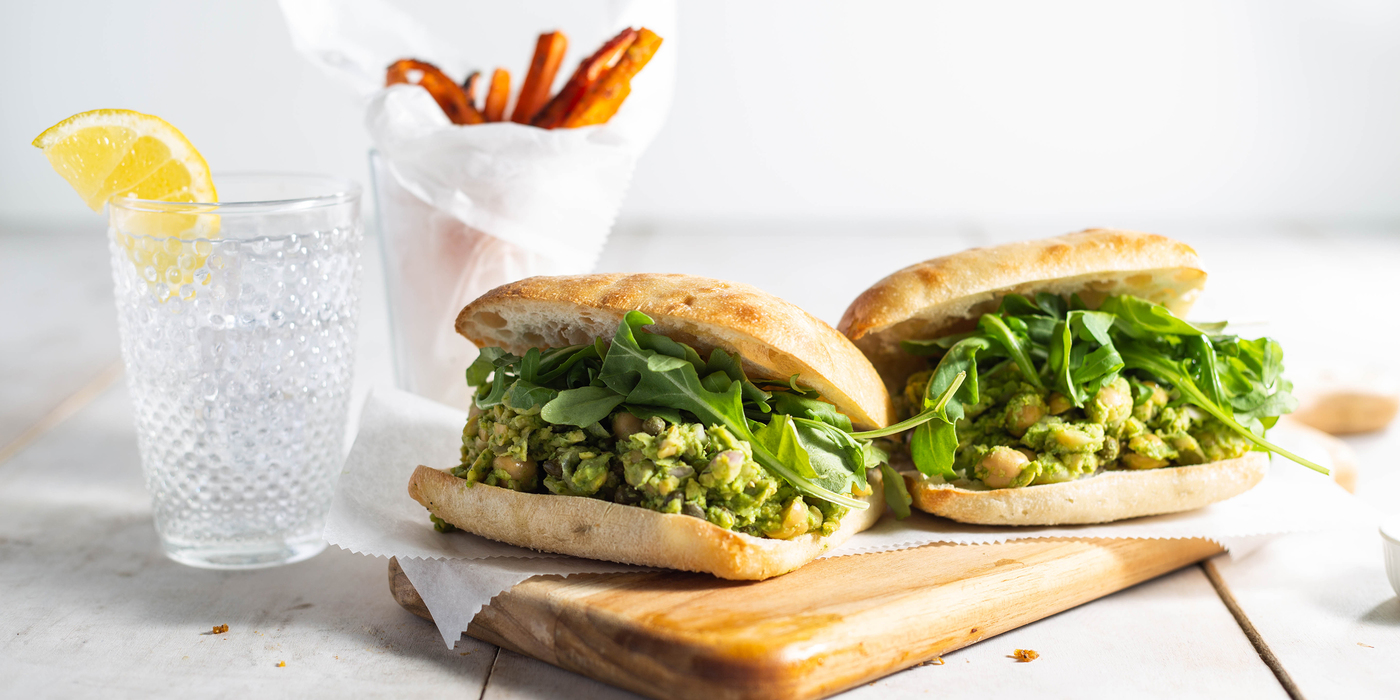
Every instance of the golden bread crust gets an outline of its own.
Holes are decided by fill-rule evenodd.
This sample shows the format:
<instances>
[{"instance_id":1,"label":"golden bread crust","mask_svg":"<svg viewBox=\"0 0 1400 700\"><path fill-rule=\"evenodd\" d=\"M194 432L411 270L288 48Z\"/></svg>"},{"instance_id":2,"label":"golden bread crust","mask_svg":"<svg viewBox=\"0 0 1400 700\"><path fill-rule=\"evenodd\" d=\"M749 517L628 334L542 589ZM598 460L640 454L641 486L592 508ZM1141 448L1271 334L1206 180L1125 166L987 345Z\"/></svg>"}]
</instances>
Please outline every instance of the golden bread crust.
<instances>
[{"instance_id":1,"label":"golden bread crust","mask_svg":"<svg viewBox=\"0 0 1400 700\"><path fill-rule=\"evenodd\" d=\"M574 276L534 277L497 287L463 308L456 321L457 331L480 347L499 346L518 355L533 347L561 346L590 342L596 337L610 338L626 312L639 309L656 321L649 329L694 347L705 357L713 347L741 355L750 378L786 379L797 373L801 384L816 389L860 428L884 427L894 419L889 393L868 360L846 337L795 305L746 284L680 274L595 274Z\"/></svg>"},{"instance_id":2,"label":"golden bread crust","mask_svg":"<svg viewBox=\"0 0 1400 700\"><path fill-rule=\"evenodd\" d=\"M904 471L906 484L917 508L926 512L969 524L1035 526L1102 523L1131 518L1192 510L1233 497L1257 485L1268 470L1269 458L1264 452L1250 452L1243 457L1204 464L1137 471L1110 471L1068 482L1014 488L976 491L933 482L917 472Z\"/></svg>"},{"instance_id":3,"label":"golden bread crust","mask_svg":"<svg viewBox=\"0 0 1400 700\"><path fill-rule=\"evenodd\" d=\"M440 518L461 529L494 540L537 550L623 563L709 573L722 578L734 580L762 580L794 570L874 524L884 510L878 472L871 472L873 493L864 499L872 505L864 511L852 509L843 519L839 528L830 536L808 534L789 540L766 539L726 530L697 517L666 513L590 498L520 492L483 484L473 485L446 472L419 465L410 479L409 495Z\"/></svg>"},{"instance_id":4,"label":"golden bread crust","mask_svg":"<svg viewBox=\"0 0 1400 700\"><path fill-rule=\"evenodd\" d=\"M993 311L1005 294L1047 292L1063 295L1079 293L1092 307L1111 294L1130 293L1163 305L1183 316L1202 290L1206 277L1193 248L1163 236L1123 230L1092 229L1056 237L968 250L914 264L884 278L858 296L846 310L838 326L872 362L891 391L900 392L908 375L923 367L923 359L903 353L898 342L908 339L927 339L962 330L983 313Z\"/></svg>"}]
</instances>

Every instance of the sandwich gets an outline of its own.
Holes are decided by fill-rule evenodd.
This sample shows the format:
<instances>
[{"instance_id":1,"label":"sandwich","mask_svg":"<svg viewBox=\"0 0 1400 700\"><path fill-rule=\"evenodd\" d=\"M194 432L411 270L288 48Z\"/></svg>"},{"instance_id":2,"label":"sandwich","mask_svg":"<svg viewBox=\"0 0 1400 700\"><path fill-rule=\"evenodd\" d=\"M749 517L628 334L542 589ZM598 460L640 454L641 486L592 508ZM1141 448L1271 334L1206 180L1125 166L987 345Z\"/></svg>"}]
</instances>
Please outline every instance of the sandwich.
<instances>
[{"instance_id":1,"label":"sandwich","mask_svg":"<svg viewBox=\"0 0 1400 700\"><path fill-rule=\"evenodd\" d=\"M856 297L838 325L878 370L903 415L920 414L926 419L909 433L901 459L906 486L917 509L962 522L992 525L1053 525L1102 522L1194 509L1238 495L1262 480L1272 451L1326 474L1323 468L1268 442L1265 431L1296 405L1283 372L1283 349L1269 337L1249 340L1227 333L1225 323L1193 323L1182 320L1203 289L1206 277L1194 250L1179 242L1149 233L1096 229L1060 237L974 249L912 265L889 275Z\"/></svg>"},{"instance_id":2,"label":"sandwich","mask_svg":"<svg viewBox=\"0 0 1400 700\"><path fill-rule=\"evenodd\" d=\"M462 434L461 463L448 471L419 466L411 478L409 494L428 509L440 530L460 529L494 540L544 551L640 565L704 572L726 579L764 579L795 569L874 523L883 511L884 482L904 488L876 440L902 429L890 425L893 402L870 362L842 335L804 310L751 286L684 275L602 274L530 278L496 288L464 307L456 321L457 331L482 349L465 374L474 402Z\"/></svg>"}]
</instances>

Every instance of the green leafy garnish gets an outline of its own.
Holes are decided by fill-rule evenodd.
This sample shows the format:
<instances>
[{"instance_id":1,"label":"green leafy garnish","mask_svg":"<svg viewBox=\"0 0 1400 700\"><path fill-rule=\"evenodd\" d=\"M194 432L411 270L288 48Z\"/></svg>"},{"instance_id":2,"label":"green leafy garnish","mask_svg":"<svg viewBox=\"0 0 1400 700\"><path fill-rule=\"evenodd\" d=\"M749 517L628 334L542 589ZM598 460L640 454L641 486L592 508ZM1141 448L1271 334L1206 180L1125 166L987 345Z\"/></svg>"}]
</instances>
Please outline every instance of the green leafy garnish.
<instances>
[{"instance_id":1,"label":"green leafy garnish","mask_svg":"<svg viewBox=\"0 0 1400 700\"><path fill-rule=\"evenodd\" d=\"M532 349L520 358L497 348L486 348L467 371L468 382L476 388L475 403L485 409L503 402L519 411L540 407L540 417L548 423L588 427L605 419L621 406L639 418L659 417L673 423L696 421L708 426L723 426L734 436L749 443L755 461L806 496L860 510L868 507L867 502L842 494L854 484L866 486L865 469L880 466L888 458L866 440L851 436L851 420L809 390L798 390L795 376L785 382L764 380L773 391L765 391L745 376L739 358L716 348L706 360L688 345L641 329L653 320L637 310L627 313L611 341L545 350Z\"/></svg>"},{"instance_id":2,"label":"green leafy garnish","mask_svg":"<svg viewBox=\"0 0 1400 700\"><path fill-rule=\"evenodd\" d=\"M1125 372L1160 381L1177 390L1182 403L1194 405L1263 450L1274 452L1325 474L1327 470L1266 440L1263 432L1296 406L1290 383L1282 378L1282 348L1272 339L1245 340L1222 334L1225 324L1192 324L1176 317L1167 308L1130 295L1109 296L1097 310L1088 310L1081 299L1041 293L1031 299L1014 293L1003 298L997 313L982 315L976 332L932 340L903 341L902 347L912 354L940 358L925 388L921 414L896 426L914 427L909 448L917 469L930 476L955 477L952 467L958 446L956 423L963 415L963 406L978 402L978 377L1014 364L1025 382L1041 389L1049 387L1080 408L1101 389ZM870 430L855 437L873 437L888 433Z\"/></svg>"}]
</instances>

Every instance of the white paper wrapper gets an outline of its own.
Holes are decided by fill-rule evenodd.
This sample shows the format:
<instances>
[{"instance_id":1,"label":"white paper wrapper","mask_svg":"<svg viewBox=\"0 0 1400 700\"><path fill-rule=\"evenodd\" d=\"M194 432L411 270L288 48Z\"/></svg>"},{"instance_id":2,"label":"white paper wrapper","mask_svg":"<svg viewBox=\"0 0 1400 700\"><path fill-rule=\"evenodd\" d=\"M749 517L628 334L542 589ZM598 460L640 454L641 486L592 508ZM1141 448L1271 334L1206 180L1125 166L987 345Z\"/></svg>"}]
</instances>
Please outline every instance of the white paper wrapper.
<instances>
[{"instance_id":1,"label":"white paper wrapper","mask_svg":"<svg viewBox=\"0 0 1400 700\"><path fill-rule=\"evenodd\" d=\"M397 390L372 393L364 407L359 434L338 485L325 533L327 541L352 551L386 557L395 555L432 613L448 646L454 645L474 615L496 595L533 576L546 574L605 573L646 569L544 553L497 543L464 533L440 534L432 528L425 510L406 495L409 476L418 464L444 469L459 463L460 435L467 414ZM1208 538L1234 551L1257 548L1270 535L1342 526L1371 518L1370 511L1327 478L1277 457L1268 477L1254 489L1234 499L1195 511L1100 525L1024 528L971 526L917 514L901 522L889 517L823 557L891 551L936 543L979 544L1031 538ZM1330 462L1325 448L1301 432L1281 426L1269 434L1275 442L1325 466Z\"/></svg>"},{"instance_id":2,"label":"white paper wrapper","mask_svg":"<svg viewBox=\"0 0 1400 700\"><path fill-rule=\"evenodd\" d=\"M678 43L674 0L582 3L596 15L586 27L569 25L582 11L578 2L526 8L504 5L491 9L491 21L506 24L511 15L528 14L537 26L516 38L522 46L532 46L538 32L558 28L569 36L571 49L554 85L564 83L580 59L625 26L647 26L663 38L663 46L632 82L632 91L616 116L603 126L547 130L507 122L470 126L454 126L423 87L404 85L381 89L385 68L396 59L411 57L432 61L457 78L473 68L487 73L494 66L470 55L471 47L443 38L421 22L381 0L282 0L281 5L295 46L310 61L367 98L365 122L375 147L374 182L386 269L398 383L403 388L450 405L467 406L460 375L477 351L452 328L461 307L495 286L533 275L585 273L593 268L619 210L638 157L664 123L673 91ZM513 90L524 80L524 66L504 66L512 71Z\"/></svg>"}]
</instances>

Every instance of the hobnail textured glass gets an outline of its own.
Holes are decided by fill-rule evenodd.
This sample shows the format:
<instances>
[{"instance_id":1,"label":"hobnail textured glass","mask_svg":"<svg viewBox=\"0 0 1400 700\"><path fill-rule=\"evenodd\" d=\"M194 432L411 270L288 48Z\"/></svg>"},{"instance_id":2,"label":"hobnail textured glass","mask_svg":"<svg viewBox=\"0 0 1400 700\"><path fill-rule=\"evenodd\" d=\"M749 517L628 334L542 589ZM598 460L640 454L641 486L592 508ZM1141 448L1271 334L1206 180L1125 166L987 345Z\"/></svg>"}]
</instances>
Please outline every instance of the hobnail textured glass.
<instances>
[{"instance_id":1,"label":"hobnail textured glass","mask_svg":"<svg viewBox=\"0 0 1400 700\"><path fill-rule=\"evenodd\" d=\"M266 201L211 205L170 205L124 200L113 202L109 235L121 339L146 481L152 496L155 522L167 554L178 561L211 568L245 568L286 563L310 557L325 547L321 533L340 466L353 371L362 237L357 186L323 179L262 176L218 180L220 190L245 190ZM278 193L328 190L323 196L280 199Z\"/></svg>"}]
</instances>

